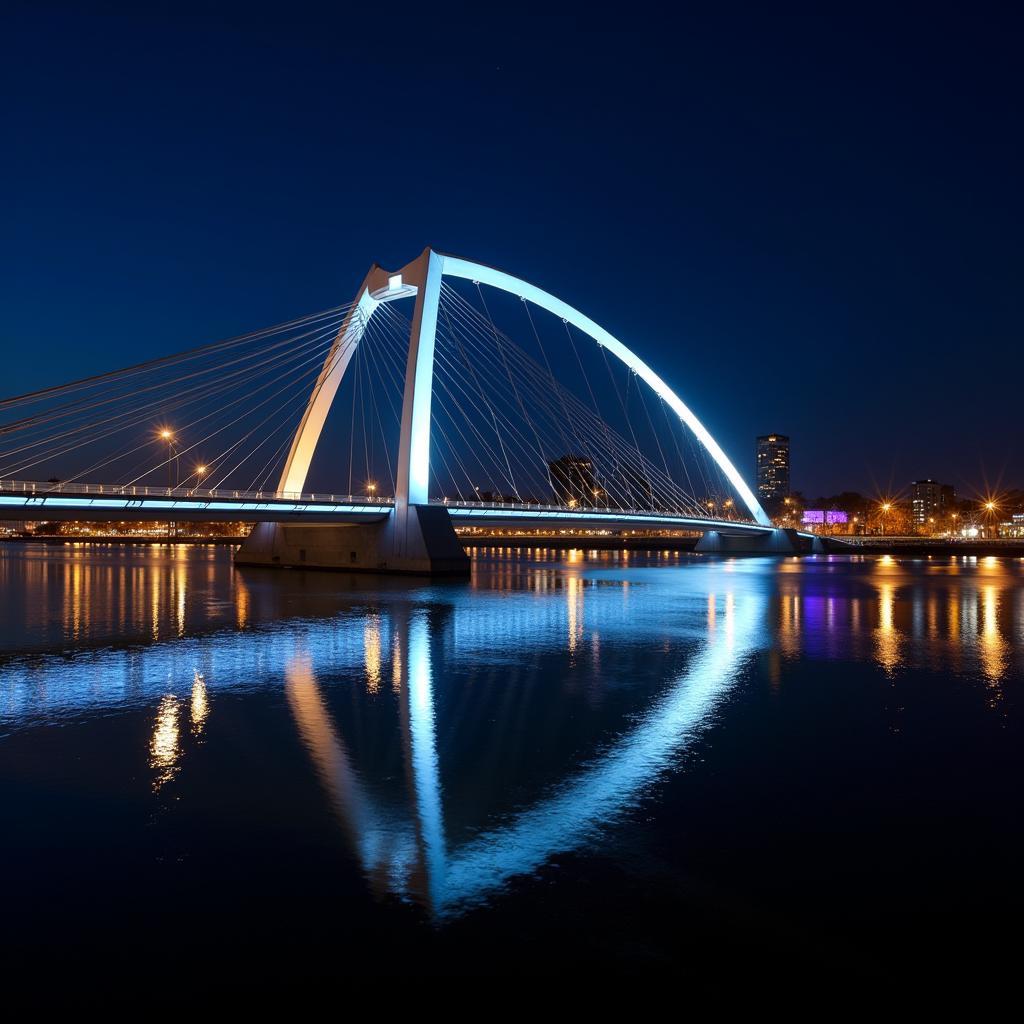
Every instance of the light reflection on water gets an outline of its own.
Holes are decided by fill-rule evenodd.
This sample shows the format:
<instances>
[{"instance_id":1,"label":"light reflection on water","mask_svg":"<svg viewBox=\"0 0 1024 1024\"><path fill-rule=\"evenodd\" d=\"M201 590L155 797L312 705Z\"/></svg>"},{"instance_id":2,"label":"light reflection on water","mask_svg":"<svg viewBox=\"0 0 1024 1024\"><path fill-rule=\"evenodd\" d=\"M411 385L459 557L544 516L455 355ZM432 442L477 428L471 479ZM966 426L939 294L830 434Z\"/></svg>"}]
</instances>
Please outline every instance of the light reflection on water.
<instances>
[{"instance_id":1,"label":"light reflection on water","mask_svg":"<svg viewBox=\"0 0 1024 1024\"><path fill-rule=\"evenodd\" d=\"M477 557L472 583L443 585L325 574L235 572L225 549L8 548L0 552L0 583L7 598L0 613L0 736L54 723L72 724L138 707L153 711L146 763L155 800L181 784L197 742L212 744L221 694L283 694L287 730L298 740L370 888L422 904L440 918L486 899L509 880L535 871L556 854L592 845L669 772L762 655L772 687L784 686L787 663L805 659L867 662L892 679L914 667L955 675L985 690L988 707L998 709L1001 687L1023 668L1024 572L1021 562L803 559L713 561L672 554L493 552ZM369 732L394 738L393 749L366 741Z\"/></svg>"}]
</instances>

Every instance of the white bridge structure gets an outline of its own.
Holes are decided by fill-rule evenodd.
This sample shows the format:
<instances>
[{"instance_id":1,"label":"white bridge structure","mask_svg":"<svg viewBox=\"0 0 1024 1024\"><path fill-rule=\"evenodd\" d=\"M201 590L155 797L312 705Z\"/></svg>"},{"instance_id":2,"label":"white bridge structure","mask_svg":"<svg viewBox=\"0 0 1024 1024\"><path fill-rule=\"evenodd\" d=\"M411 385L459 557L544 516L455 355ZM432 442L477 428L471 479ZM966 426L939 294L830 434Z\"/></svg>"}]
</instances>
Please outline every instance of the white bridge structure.
<instances>
[{"instance_id":1,"label":"white bridge structure","mask_svg":"<svg viewBox=\"0 0 1024 1024\"><path fill-rule=\"evenodd\" d=\"M351 304L262 331L0 402L0 518L15 520L239 520L257 523L235 557L241 564L446 574L466 573L470 563L454 526L699 531L698 550L780 553L806 548L806 538L775 527L727 455L687 404L636 352L576 308L542 289L498 269L429 249L395 272L372 265ZM533 356L498 325L496 294L521 306ZM310 488L313 465L326 460L328 473L346 463L348 485Z\"/></svg>"}]
</instances>

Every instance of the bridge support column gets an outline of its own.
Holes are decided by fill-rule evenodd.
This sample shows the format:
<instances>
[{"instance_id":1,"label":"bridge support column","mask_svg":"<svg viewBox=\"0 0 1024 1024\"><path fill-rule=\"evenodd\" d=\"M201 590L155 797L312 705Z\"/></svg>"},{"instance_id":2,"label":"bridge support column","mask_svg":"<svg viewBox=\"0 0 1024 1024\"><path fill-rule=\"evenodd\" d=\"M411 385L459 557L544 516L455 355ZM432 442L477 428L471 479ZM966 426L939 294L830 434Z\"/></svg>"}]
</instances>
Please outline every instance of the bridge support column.
<instances>
[{"instance_id":1,"label":"bridge support column","mask_svg":"<svg viewBox=\"0 0 1024 1024\"><path fill-rule=\"evenodd\" d=\"M808 547L794 529L774 529L769 532L758 534L751 533L733 534L709 531L702 536L695 547L695 551L701 553L742 554L802 554Z\"/></svg>"},{"instance_id":2,"label":"bridge support column","mask_svg":"<svg viewBox=\"0 0 1024 1024\"><path fill-rule=\"evenodd\" d=\"M466 577L470 572L470 560L456 535L446 508L423 505L410 505L393 510L384 522L363 525L290 525L286 523L259 523L235 554L235 565L277 568L306 568L437 576Z\"/></svg>"}]
</instances>

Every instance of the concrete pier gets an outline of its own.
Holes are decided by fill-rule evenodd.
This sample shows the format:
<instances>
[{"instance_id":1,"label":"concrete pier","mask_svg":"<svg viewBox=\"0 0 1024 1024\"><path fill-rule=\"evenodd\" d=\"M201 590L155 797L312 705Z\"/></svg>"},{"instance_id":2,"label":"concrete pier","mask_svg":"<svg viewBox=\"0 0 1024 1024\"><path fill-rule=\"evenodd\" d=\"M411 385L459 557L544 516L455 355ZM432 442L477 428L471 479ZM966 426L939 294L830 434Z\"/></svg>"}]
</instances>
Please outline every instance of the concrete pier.
<instances>
[{"instance_id":1,"label":"concrete pier","mask_svg":"<svg viewBox=\"0 0 1024 1024\"><path fill-rule=\"evenodd\" d=\"M698 541L694 550L701 553L768 555L773 554L800 554L810 552L810 542L800 537L795 529L774 529L769 532L758 534L749 533L737 534L715 531L708 531Z\"/></svg>"},{"instance_id":2,"label":"concrete pier","mask_svg":"<svg viewBox=\"0 0 1024 1024\"><path fill-rule=\"evenodd\" d=\"M259 523L235 554L235 564L279 568L308 568L380 573L393 573L434 576L464 577L470 574L470 560L454 531L447 509L441 507L409 505L393 509L386 519L378 523L357 525L291 525L284 523Z\"/></svg>"}]
</instances>

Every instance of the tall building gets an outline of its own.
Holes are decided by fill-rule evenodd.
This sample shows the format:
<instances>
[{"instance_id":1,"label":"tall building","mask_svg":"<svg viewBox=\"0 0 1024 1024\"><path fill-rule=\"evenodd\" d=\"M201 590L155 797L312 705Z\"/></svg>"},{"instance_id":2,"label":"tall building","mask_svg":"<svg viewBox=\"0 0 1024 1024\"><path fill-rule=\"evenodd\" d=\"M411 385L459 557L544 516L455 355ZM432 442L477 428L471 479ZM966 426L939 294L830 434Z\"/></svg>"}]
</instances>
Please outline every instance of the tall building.
<instances>
[{"instance_id":1,"label":"tall building","mask_svg":"<svg viewBox=\"0 0 1024 1024\"><path fill-rule=\"evenodd\" d=\"M784 435L773 433L757 437L756 456L756 483L759 500L768 502L779 501L790 495L790 438Z\"/></svg>"},{"instance_id":2,"label":"tall building","mask_svg":"<svg viewBox=\"0 0 1024 1024\"><path fill-rule=\"evenodd\" d=\"M576 505L593 507L604 502L597 500L603 493L599 485L590 459L570 454L566 454L548 464L550 481L559 504L574 506Z\"/></svg>"},{"instance_id":3,"label":"tall building","mask_svg":"<svg viewBox=\"0 0 1024 1024\"><path fill-rule=\"evenodd\" d=\"M911 493L910 497L912 522L919 525L925 523L931 518L938 518L952 511L955 499L955 491L953 485L945 485L929 479L914 481L911 485Z\"/></svg>"}]
</instances>

